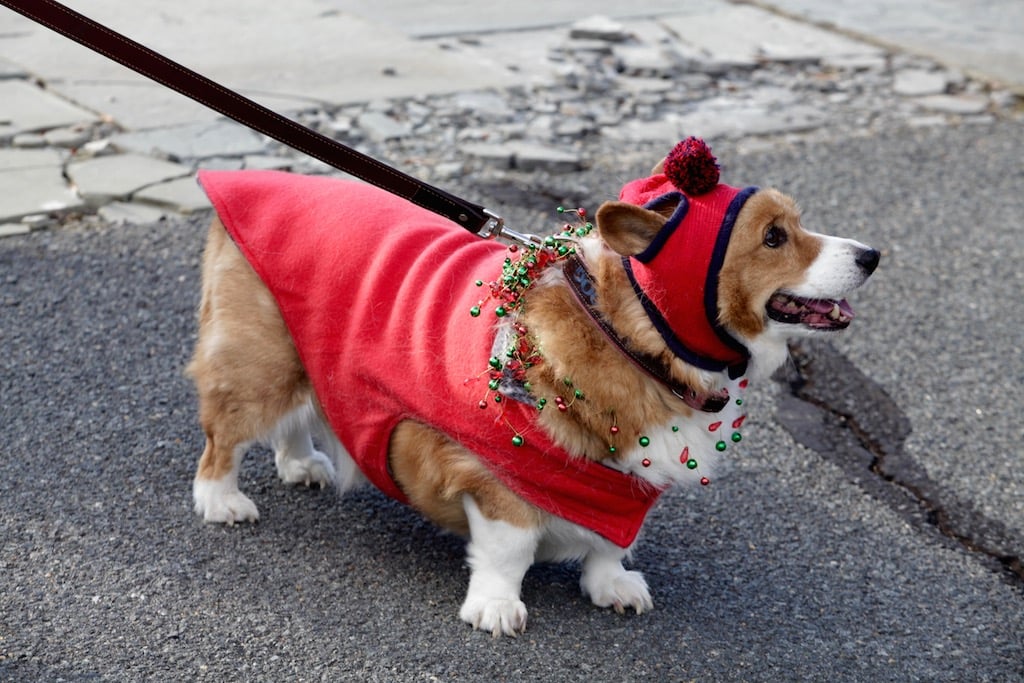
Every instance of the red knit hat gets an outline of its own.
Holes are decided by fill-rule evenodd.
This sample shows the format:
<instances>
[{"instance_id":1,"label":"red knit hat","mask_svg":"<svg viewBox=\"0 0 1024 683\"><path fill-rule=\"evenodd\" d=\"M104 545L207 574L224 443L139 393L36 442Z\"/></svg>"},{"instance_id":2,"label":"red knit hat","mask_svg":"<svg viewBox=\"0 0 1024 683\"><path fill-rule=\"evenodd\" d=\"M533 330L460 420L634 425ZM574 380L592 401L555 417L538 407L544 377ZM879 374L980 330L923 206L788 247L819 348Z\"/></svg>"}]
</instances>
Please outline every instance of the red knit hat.
<instances>
[{"instance_id":1,"label":"red knit hat","mask_svg":"<svg viewBox=\"0 0 1024 683\"><path fill-rule=\"evenodd\" d=\"M718 323L717 282L735 220L744 203L758 188L741 189L718 183L719 167L708 146L699 138L691 137L676 145L665 161L662 173L630 182L621 191L620 200L654 209L679 203L672 216L642 253L622 259L634 288L650 319L674 354L688 363L707 370L718 371L728 368L733 375L742 374L749 356L747 349Z\"/></svg>"}]
</instances>

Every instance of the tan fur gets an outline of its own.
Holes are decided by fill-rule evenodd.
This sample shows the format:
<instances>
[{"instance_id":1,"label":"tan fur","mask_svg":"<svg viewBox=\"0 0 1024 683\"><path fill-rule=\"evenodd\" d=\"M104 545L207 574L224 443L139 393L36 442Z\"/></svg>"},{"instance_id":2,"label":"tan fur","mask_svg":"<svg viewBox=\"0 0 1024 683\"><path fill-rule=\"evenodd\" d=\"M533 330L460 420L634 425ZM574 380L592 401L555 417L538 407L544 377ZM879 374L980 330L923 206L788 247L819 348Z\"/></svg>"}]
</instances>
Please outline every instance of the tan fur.
<instances>
[{"instance_id":1,"label":"tan fur","mask_svg":"<svg viewBox=\"0 0 1024 683\"><path fill-rule=\"evenodd\" d=\"M473 454L433 429L411 421L402 421L392 435L389 455L392 474L412 505L439 526L467 536L469 529L463 504L463 496L469 494L475 499L482 513L490 519L500 519L520 528L538 526L546 513L521 500L496 479L490 472Z\"/></svg>"},{"instance_id":2,"label":"tan fur","mask_svg":"<svg viewBox=\"0 0 1024 683\"><path fill-rule=\"evenodd\" d=\"M748 338L756 337L764 329L765 321L763 313L767 302L774 292L794 285L801 281L807 269L820 252L821 240L803 230L797 205L791 198L774 189L760 190L748 200L738 215L719 277L719 298L720 320L724 325ZM765 232L774 225L784 228L788 239L785 245L776 250L764 247Z\"/></svg>"},{"instance_id":3,"label":"tan fur","mask_svg":"<svg viewBox=\"0 0 1024 683\"><path fill-rule=\"evenodd\" d=\"M283 416L308 400L311 394L311 386L273 298L229 237L220 221L215 218L209 232L202 268L203 286L199 317L200 335L188 372L195 381L199 398L199 419L208 440L198 466L197 479L220 479L235 466L236 447L265 435Z\"/></svg>"}]
</instances>

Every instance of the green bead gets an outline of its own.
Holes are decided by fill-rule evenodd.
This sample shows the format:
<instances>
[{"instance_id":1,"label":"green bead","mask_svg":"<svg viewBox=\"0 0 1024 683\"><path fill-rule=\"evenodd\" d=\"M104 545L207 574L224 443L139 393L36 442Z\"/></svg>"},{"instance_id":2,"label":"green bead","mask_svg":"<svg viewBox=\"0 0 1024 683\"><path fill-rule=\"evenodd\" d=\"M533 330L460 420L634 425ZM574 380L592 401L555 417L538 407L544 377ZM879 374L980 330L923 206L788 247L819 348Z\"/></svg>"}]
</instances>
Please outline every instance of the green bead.
<instances>
[{"instance_id":1,"label":"green bead","mask_svg":"<svg viewBox=\"0 0 1024 683\"><path fill-rule=\"evenodd\" d=\"M517 447L523 446L524 442L524 438L518 434L512 437L512 444Z\"/></svg>"},{"instance_id":2,"label":"green bead","mask_svg":"<svg viewBox=\"0 0 1024 683\"><path fill-rule=\"evenodd\" d=\"M559 256L565 256L569 253L569 249L563 245L557 248L557 252Z\"/></svg>"},{"instance_id":3,"label":"green bead","mask_svg":"<svg viewBox=\"0 0 1024 683\"><path fill-rule=\"evenodd\" d=\"M501 403L503 400L502 394L498 394L494 396L494 402L497 403Z\"/></svg>"},{"instance_id":4,"label":"green bead","mask_svg":"<svg viewBox=\"0 0 1024 683\"><path fill-rule=\"evenodd\" d=\"M573 385L573 383L571 379L572 378L566 377L564 378L563 379L563 384L568 387Z\"/></svg>"},{"instance_id":5,"label":"green bead","mask_svg":"<svg viewBox=\"0 0 1024 683\"><path fill-rule=\"evenodd\" d=\"M480 287L484 284L482 280L476 280L475 283L476 286Z\"/></svg>"},{"instance_id":6,"label":"green bead","mask_svg":"<svg viewBox=\"0 0 1024 683\"><path fill-rule=\"evenodd\" d=\"M743 404L743 399L739 398L735 400L735 404L738 406L744 405Z\"/></svg>"},{"instance_id":7,"label":"green bead","mask_svg":"<svg viewBox=\"0 0 1024 683\"><path fill-rule=\"evenodd\" d=\"M692 459L687 460L686 464L687 468L692 470L697 468L698 464L696 460L691 458Z\"/></svg>"},{"instance_id":8,"label":"green bead","mask_svg":"<svg viewBox=\"0 0 1024 683\"><path fill-rule=\"evenodd\" d=\"M545 246L552 247L556 244L556 240L554 236L549 236L545 238L544 242Z\"/></svg>"},{"instance_id":9,"label":"green bead","mask_svg":"<svg viewBox=\"0 0 1024 683\"><path fill-rule=\"evenodd\" d=\"M470 310L470 315L474 317L478 317L481 313L481 310L479 306L473 306Z\"/></svg>"},{"instance_id":10,"label":"green bead","mask_svg":"<svg viewBox=\"0 0 1024 683\"><path fill-rule=\"evenodd\" d=\"M495 310L495 315L500 318L505 317L503 316L507 315L507 310L502 306L498 306Z\"/></svg>"},{"instance_id":11,"label":"green bead","mask_svg":"<svg viewBox=\"0 0 1024 683\"><path fill-rule=\"evenodd\" d=\"M641 447L645 447L649 446L650 442L649 438L645 436L641 436L639 439L639 443Z\"/></svg>"},{"instance_id":12,"label":"green bead","mask_svg":"<svg viewBox=\"0 0 1024 683\"><path fill-rule=\"evenodd\" d=\"M489 365L494 369L498 370L502 368L502 362L496 357L492 357L489 361Z\"/></svg>"},{"instance_id":13,"label":"green bead","mask_svg":"<svg viewBox=\"0 0 1024 683\"><path fill-rule=\"evenodd\" d=\"M738 432L734 432L731 437L732 441L735 443L739 443L742 439L742 435Z\"/></svg>"},{"instance_id":14,"label":"green bead","mask_svg":"<svg viewBox=\"0 0 1024 683\"><path fill-rule=\"evenodd\" d=\"M617 450L615 446L611 445L609 447L609 453L611 453L613 454L617 452Z\"/></svg>"},{"instance_id":15,"label":"green bead","mask_svg":"<svg viewBox=\"0 0 1024 683\"><path fill-rule=\"evenodd\" d=\"M499 388L500 384L500 380L496 379L491 379L488 384L489 389L493 390L497 390Z\"/></svg>"},{"instance_id":16,"label":"green bead","mask_svg":"<svg viewBox=\"0 0 1024 683\"><path fill-rule=\"evenodd\" d=\"M679 431L679 427L674 425L670 428L673 432L677 432Z\"/></svg>"},{"instance_id":17,"label":"green bead","mask_svg":"<svg viewBox=\"0 0 1024 683\"><path fill-rule=\"evenodd\" d=\"M720 452L724 451L727 449L727 445L725 441L720 441L716 443L716 449Z\"/></svg>"},{"instance_id":18,"label":"green bead","mask_svg":"<svg viewBox=\"0 0 1024 683\"><path fill-rule=\"evenodd\" d=\"M580 399L584 399L584 395L583 392L578 389L574 391L574 394L575 398Z\"/></svg>"}]
</instances>

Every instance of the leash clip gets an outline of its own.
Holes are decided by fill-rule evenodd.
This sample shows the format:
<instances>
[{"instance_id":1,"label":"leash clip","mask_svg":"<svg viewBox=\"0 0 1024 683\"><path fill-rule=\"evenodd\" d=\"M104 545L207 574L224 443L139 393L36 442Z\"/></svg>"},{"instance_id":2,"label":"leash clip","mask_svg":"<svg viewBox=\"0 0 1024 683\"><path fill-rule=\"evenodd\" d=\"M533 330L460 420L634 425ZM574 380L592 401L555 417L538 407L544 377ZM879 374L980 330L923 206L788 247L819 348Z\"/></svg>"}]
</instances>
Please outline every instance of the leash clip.
<instances>
[{"instance_id":1,"label":"leash clip","mask_svg":"<svg viewBox=\"0 0 1024 683\"><path fill-rule=\"evenodd\" d=\"M524 246L542 246L544 242L543 238L533 234L523 233L513 230L507 227L503 218L487 209L484 209L484 213L491 218L477 234L481 237L489 240L503 238L516 242Z\"/></svg>"}]
</instances>

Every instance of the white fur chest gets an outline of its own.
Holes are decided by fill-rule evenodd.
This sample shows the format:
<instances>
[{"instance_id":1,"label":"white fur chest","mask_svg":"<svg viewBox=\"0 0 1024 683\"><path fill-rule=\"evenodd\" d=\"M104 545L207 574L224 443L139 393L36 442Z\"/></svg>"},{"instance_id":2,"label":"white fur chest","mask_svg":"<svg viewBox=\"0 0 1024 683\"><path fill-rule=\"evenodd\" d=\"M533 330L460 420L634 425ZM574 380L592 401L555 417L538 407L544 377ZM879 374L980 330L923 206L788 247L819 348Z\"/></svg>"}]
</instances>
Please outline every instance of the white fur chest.
<instances>
[{"instance_id":1,"label":"white fur chest","mask_svg":"<svg viewBox=\"0 0 1024 683\"><path fill-rule=\"evenodd\" d=\"M695 411L688 416L680 416L642 436L626 455L613 467L642 478L657 486L687 483L709 484L723 459L733 456L742 438L742 431L747 411L745 392L748 381L744 376L727 382L729 401L723 409L716 413Z\"/></svg>"}]
</instances>

